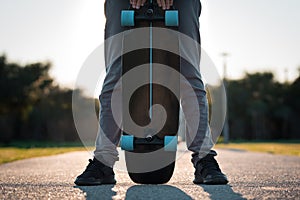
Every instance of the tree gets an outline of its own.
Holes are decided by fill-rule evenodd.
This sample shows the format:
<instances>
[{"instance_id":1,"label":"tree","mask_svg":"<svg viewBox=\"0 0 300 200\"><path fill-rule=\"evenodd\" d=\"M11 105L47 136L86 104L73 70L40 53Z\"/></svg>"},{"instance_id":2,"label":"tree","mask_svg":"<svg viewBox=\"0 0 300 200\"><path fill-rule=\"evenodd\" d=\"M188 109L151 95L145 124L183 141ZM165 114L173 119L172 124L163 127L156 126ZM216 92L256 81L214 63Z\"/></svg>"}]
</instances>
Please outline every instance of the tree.
<instances>
[{"instance_id":1,"label":"tree","mask_svg":"<svg viewBox=\"0 0 300 200\"><path fill-rule=\"evenodd\" d=\"M1 134L0 139L4 142L8 142L12 140L51 140L55 141L78 140L72 117L72 90L68 89L63 89L54 84L54 80L50 77L49 72L52 64L48 62L44 63L35 63L24 65L8 62L6 56L0 56L0 87L1 91L0 96L0 126Z\"/></svg>"}]
</instances>

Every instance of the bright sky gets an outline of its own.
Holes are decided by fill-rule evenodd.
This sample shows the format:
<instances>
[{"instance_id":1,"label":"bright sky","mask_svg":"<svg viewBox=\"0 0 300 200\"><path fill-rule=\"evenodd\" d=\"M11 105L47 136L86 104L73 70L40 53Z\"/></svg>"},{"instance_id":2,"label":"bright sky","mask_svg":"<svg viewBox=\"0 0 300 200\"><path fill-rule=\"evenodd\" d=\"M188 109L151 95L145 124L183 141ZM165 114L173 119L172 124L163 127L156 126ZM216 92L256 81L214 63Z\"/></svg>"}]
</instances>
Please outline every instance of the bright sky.
<instances>
[{"instance_id":1,"label":"bright sky","mask_svg":"<svg viewBox=\"0 0 300 200\"><path fill-rule=\"evenodd\" d=\"M202 0L203 9L201 19L202 46L212 58L221 74L223 73L221 52L227 52L231 55L228 58L228 78L240 78L245 72L266 71L273 71L278 79L284 82L285 78L284 70L288 68L288 77L291 81L298 76L298 68L300 64L300 0ZM6 53L10 60L25 63L39 61L50 60L54 66L51 73L59 83L71 86L75 82L78 71L86 58L95 48L103 42L103 36L105 20L103 12L103 0L0 0L0 54Z\"/></svg>"}]
</instances>

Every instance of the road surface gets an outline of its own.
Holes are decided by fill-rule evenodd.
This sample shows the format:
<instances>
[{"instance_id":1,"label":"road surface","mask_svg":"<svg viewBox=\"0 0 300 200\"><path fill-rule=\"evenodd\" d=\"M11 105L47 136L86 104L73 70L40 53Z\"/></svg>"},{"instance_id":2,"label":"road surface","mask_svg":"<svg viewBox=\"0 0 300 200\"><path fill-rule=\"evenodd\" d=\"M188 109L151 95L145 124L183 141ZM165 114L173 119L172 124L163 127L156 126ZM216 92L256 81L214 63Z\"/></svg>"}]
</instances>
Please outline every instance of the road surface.
<instances>
[{"instance_id":1,"label":"road surface","mask_svg":"<svg viewBox=\"0 0 300 200\"><path fill-rule=\"evenodd\" d=\"M0 165L0 189L1 187L0 199L173 199L210 199L214 200L223 199L300 199L300 158L291 156L283 156L234 150L223 150L219 149L217 158L223 171L225 171L231 182L227 185L216 186L198 185L192 183L194 170L190 162L190 157L189 153L183 154L177 162L174 175L168 184L160 185L139 185L132 182L124 171L116 170L116 177L118 184L114 185L82 187L78 187L73 184L75 177L82 172L85 168L91 155L86 152L74 152L53 156L28 159Z\"/></svg>"}]
</instances>

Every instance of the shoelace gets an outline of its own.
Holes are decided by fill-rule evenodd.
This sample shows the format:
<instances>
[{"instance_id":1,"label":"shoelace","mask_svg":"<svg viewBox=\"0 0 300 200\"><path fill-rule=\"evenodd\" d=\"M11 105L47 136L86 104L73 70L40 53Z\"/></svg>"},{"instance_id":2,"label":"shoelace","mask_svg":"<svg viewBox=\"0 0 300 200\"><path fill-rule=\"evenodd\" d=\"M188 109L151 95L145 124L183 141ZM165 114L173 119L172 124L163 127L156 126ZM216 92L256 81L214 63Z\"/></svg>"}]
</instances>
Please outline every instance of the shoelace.
<instances>
[{"instance_id":1,"label":"shoelace","mask_svg":"<svg viewBox=\"0 0 300 200\"><path fill-rule=\"evenodd\" d=\"M106 167L105 166L105 165L98 161L97 161L90 159L89 158L89 163L87 167L86 166L86 171L98 171L98 172L100 171L103 175L107 174L108 175L114 174L114 173L110 168Z\"/></svg>"},{"instance_id":2,"label":"shoelace","mask_svg":"<svg viewBox=\"0 0 300 200\"><path fill-rule=\"evenodd\" d=\"M101 169L105 168L105 164L104 166L101 162L95 160L89 159L89 163L86 169L86 170L90 171L91 169L92 171L97 169Z\"/></svg>"},{"instance_id":3,"label":"shoelace","mask_svg":"<svg viewBox=\"0 0 300 200\"><path fill-rule=\"evenodd\" d=\"M216 160L212 157L207 157L209 158L205 158L200 161L201 169L202 167L201 172L204 169L208 171L213 171L215 170L220 171L219 165L218 164Z\"/></svg>"},{"instance_id":4,"label":"shoelace","mask_svg":"<svg viewBox=\"0 0 300 200\"><path fill-rule=\"evenodd\" d=\"M88 170L95 166L95 161L91 159L89 159L89 163L87 167L86 166L86 170Z\"/></svg>"}]
</instances>

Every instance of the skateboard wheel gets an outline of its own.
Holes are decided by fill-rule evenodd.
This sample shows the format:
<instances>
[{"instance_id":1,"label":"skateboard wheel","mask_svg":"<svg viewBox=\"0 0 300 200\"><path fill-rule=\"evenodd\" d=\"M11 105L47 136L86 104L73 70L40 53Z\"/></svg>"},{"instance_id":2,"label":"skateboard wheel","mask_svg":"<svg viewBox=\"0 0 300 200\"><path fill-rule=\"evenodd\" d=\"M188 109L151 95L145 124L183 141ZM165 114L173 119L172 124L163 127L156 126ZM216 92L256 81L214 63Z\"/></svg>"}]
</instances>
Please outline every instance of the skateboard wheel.
<instances>
[{"instance_id":1,"label":"skateboard wheel","mask_svg":"<svg viewBox=\"0 0 300 200\"><path fill-rule=\"evenodd\" d=\"M134 136L130 135L122 135L121 138L120 145L122 150L131 151L135 150L134 149L133 140L134 142Z\"/></svg>"},{"instance_id":2,"label":"skateboard wheel","mask_svg":"<svg viewBox=\"0 0 300 200\"><path fill-rule=\"evenodd\" d=\"M165 136L164 139L164 150L167 151L176 151L177 149L177 136Z\"/></svg>"},{"instance_id":3,"label":"skateboard wheel","mask_svg":"<svg viewBox=\"0 0 300 200\"><path fill-rule=\"evenodd\" d=\"M125 10L121 11L121 26L134 26L134 11L132 10Z\"/></svg>"},{"instance_id":4,"label":"skateboard wheel","mask_svg":"<svg viewBox=\"0 0 300 200\"><path fill-rule=\"evenodd\" d=\"M176 10L168 10L170 11L166 11L165 14L165 25L168 26L172 26L176 27L179 26L179 18L178 11Z\"/></svg>"}]
</instances>

